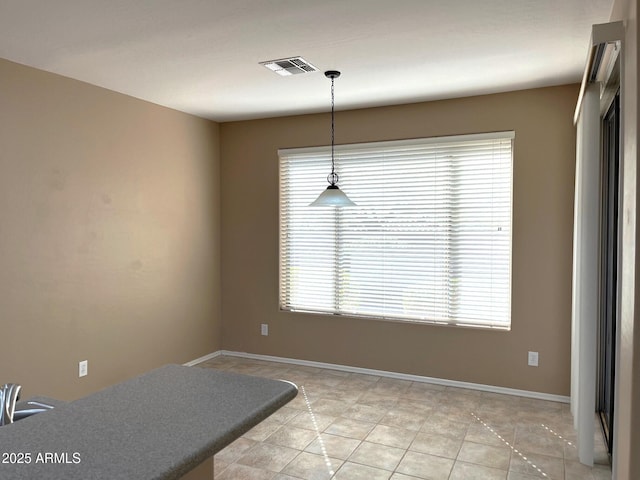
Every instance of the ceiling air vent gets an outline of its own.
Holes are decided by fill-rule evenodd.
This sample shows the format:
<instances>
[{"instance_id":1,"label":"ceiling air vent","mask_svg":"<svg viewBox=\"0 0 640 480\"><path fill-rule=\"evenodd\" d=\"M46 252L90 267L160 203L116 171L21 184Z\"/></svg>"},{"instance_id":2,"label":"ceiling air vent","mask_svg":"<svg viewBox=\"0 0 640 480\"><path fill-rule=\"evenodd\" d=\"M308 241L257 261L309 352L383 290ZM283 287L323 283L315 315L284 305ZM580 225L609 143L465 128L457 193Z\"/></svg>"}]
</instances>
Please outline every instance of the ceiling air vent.
<instances>
[{"instance_id":1,"label":"ceiling air vent","mask_svg":"<svg viewBox=\"0 0 640 480\"><path fill-rule=\"evenodd\" d=\"M293 57L289 58L260 62L260 64L280 75L283 76L293 75L307 73L318 71L318 69L301 57Z\"/></svg>"}]
</instances>

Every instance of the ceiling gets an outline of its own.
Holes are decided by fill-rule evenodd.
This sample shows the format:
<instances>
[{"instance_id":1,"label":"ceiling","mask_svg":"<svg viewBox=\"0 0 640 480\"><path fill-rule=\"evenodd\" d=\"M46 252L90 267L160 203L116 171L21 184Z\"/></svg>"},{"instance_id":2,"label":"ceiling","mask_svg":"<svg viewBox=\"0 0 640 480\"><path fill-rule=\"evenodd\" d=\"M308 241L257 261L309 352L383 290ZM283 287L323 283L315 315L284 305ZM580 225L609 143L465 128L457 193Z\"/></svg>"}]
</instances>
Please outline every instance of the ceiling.
<instances>
[{"instance_id":1,"label":"ceiling","mask_svg":"<svg viewBox=\"0 0 640 480\"><path fill-rule=\"evenodd\" d=\"M415 102L579 82L582 76L592 24L608 22L614 0L57 0L0 0L0 57L114 90L148 101L218 121L227 121L327 111L330 99L330 83L321 72L335 68L343 73L336 81L336 110ZM312 73L282 77L258 64L262 61L300 55L320 70Z\"/></svg>"}]
</instances>

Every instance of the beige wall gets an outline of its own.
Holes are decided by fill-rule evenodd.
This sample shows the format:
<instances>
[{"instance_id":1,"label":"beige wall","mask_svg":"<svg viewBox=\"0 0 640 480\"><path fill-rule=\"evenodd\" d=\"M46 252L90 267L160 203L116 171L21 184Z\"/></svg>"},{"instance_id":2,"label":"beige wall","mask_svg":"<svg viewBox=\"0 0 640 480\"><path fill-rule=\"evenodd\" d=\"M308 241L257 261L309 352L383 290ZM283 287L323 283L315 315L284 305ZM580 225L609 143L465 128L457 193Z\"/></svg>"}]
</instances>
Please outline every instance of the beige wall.
<instances>
[{"instance_id":1,"label":"beige wall","mask_svg":"<svg viewBox=\"0 0 640 480\"><path fill-rule=\"evenodd\" d=\"M640 478L640 290L636 285L640 285L640 271L636 252L640 251L640 238L637 234L637 217L639 209L638 183L640 182L640 169L638 169L638 76L639 72L637 16L638 0L615 0L611 20L624 20L625 34L623 50L621 92L622 104L622 164L623 200L621 264L620 305L620 325L618 350L619 362L616 374L618 387L614 409L615 422L614 453L613 469L616 480L636 480Z\"/></svg>"},{"instance_id":2,"label":"beige wall","mask_svg":"<svg viewBox=\"0 0 640 480\"><path fill-rule=\"evenodd\" d=\"M347 143L510 130L516 131L514 166L513 273L512 330L507 332L408 324L344 317L278 312L278 166L277 149L327 144L329 133L329 116L322 114L221 124L222 259L223 345L225 349L350 365L564 395L569 395L572 239L575 139L572 116L577 96L577 85L408 105L336 113L336 143ZM527 367L528 350L540 352L540 367ZM270 324L269 337L260 336L260 323ZM318 193L324 188L324 178L318 178Z\"/></svg>"},{"instance_id":3,"label":"beige wall","mask_svg":"<svg viewBox=\"0 0 640 480\"><path fill-rule=\"evenodd\" d=\"M73 80L0 60L0 382L21 382L25 395L44 394L63 399L75 398L168 362L186 362L220 348L219 253L219 141L217 124ZM78 361L89 360L89 376L78 379Z\"/></svg>"}]
</instances>

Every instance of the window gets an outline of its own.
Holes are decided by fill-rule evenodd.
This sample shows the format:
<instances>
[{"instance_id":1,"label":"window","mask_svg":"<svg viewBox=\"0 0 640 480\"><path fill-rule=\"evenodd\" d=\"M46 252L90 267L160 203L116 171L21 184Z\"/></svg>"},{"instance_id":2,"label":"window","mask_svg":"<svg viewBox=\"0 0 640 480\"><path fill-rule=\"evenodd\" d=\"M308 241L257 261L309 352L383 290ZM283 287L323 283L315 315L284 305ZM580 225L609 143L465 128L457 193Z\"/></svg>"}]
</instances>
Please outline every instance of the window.
<instances>
[{"instance_id":1,"label":"window","mask_svg":"<svg viewBox=\"0 0 640 480\"><path fill-rule=\"evenodd\" d=\"M330 170L330 147L280 150L280 309L416 322L489 327L508 329L510 324L512 174L512 152L513 132L336 146L336 170L340 177L340 186L358 206L345 208L308 206L327 185L325 179Z\"/></svg>"}]
</instances>

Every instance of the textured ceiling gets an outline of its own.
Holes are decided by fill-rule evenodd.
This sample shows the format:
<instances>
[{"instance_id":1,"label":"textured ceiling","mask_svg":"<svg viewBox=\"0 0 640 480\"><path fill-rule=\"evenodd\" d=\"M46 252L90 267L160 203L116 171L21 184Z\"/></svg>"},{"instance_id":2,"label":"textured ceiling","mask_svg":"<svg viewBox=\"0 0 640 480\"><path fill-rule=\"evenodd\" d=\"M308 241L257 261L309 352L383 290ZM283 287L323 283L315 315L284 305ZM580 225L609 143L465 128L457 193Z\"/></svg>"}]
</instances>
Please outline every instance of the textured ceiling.
<instances>
[{"instance_id":1,"label":"textured ceiling","mask_svg":"<svg viewBox=\"0 0 640 480\"><path fill-rule=\"evenodd\" d=\"M321 72L330 68L343 71L336 83L336 109L341 109L404 103L579 82L584 67L591 24L608 22L613 0L54 0L0 0L0 57L56 73L207 118L224 121L326 111L329 104L329 82ZM300 55L321 70L315 73L281 77L260 65L260 61Z\"/></svg>"}]
</instances>

